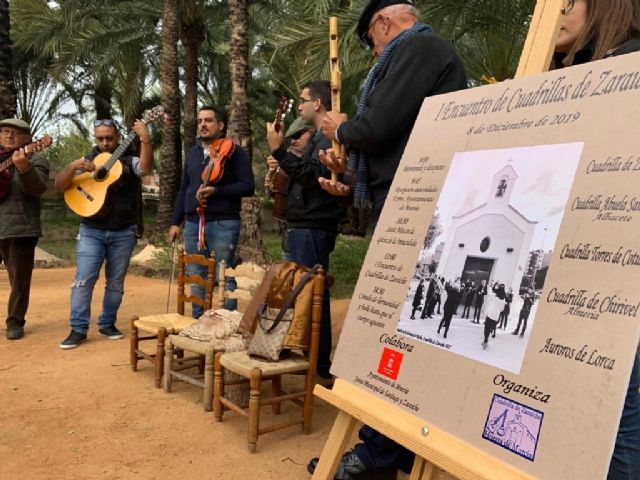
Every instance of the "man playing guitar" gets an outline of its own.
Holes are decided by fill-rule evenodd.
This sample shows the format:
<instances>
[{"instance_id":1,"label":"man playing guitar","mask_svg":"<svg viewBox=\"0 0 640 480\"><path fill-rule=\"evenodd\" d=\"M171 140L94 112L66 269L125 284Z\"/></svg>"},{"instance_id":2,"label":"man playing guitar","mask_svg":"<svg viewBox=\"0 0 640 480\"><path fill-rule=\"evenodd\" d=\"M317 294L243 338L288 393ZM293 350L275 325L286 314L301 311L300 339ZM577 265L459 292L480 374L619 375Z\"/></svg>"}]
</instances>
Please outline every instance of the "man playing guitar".
<instances>
[{"instance_id":1,"label":"man playing guitar","mask_svg":"<svg viewBox=\"0 0 640 480\"><path fill-rule=\"evenodd\" d=\"M106 261L105 271L106 281L102 312L98 320L99 333L110 339L119 339L124 336L116 327L117 314L124 292L124 281L132 251L136 243L138 226L142 206L140 177L151 172L153 165L153 151L148 127L143 121L137 120L133 127L141 142L140 155L127 151L120 157L124 170L118 189L110 208L106 214L98 218L92 217L82 218L76 245L77 269L71 288L70 317L71 333L60 344L60 349L71 349L86 341L90 320L90 310L92 294L102 263ZM97 145L85 157L72 162L56 176L55 183L57 189L62 192L69 187L76 174L95 171L94 158L102 153L113 153L120 143L121 138L117 125L113 119L99 119L94 122L94 132Z\"/></svg>"},{"instance_id":2,"label":"man playing guitar","mask_svg":"<svg viewBox=\"0 0 640 480\"><path fill-rule=\"evenodd\" d=\"M14 166L2 173L10 178L9 189L6 196L0 203L0 254L7 270L11 291L9 299L6 323L7 328L6 335L9 340L16 340L22 338L24 334L25 316L28 308L35 249L38 239L42 234L40 220L40 196L45 192L49 171L49 164L45 158L36 154L28 158L24 148L31 140L30 124L18 119L7 119L0 122L0 161L10 158Z\"/></svg>"}]
</instances>

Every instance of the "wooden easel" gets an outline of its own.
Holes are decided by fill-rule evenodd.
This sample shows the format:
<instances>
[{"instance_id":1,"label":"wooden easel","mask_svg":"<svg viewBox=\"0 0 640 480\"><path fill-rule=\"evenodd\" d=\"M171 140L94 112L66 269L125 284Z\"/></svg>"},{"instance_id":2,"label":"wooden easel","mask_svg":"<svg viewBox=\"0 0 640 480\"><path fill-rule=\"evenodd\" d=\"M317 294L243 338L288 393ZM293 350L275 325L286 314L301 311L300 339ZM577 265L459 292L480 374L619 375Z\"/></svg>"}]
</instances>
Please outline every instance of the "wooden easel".
<instances>
[{"instance_id":1,"label":"wooden easel","mask_svg":"<svg viewBox=\"0 0 640 480\"><path fill-rule=\"evenodd\" d=\"M532 477L500 461L476 448L433 426L421 419L342 379L336 379L333 389L329 390L318 385L314 389L315 395L336 407L340 411L320 457L320 461L313 475L313 480L332 480L342 456L348 447L356 424L361 421L417 454L409 480L435 480L440 470L446 471L457 478L467 480L531 479ZM560 23L563 0L538 0L516 74L517 78L548 71Z\"/></svg>"}]
</instances>

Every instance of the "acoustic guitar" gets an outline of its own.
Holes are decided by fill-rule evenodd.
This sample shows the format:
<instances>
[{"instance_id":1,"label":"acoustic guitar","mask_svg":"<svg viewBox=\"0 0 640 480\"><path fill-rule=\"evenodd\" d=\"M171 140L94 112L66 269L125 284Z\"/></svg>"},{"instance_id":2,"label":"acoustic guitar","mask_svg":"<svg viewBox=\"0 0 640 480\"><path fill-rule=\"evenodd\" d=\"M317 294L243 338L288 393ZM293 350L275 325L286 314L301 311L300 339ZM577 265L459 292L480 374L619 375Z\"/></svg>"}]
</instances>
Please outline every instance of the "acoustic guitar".
<instances>
[{"instance_id":1,"label":"acoustic guitar","mask_svg":"<svg viewBox=\"0 0 640 480\"><path fill-rule=\"evenodd\" d=\"M273 217L282 221L286 221L286 207L290 180L287 174L279 167L274 171L269 173L269 177L268 181L269 189L274 195ZM290 111L293 105L293 100L284 94L280 99L276 112L274 123L274 128L277 133L282 127L283 120Z\"/></svg>"},{"instance_id":2,"label":"acoustic guitar","mask_svg":"<svg viewBox=\"0 0 640 480\"><path fill-rule=\"evenodd\" d=\"M5 198L9 191L13 175L13 171L11 168L13 165L12 159L13 151L7 152L2 151L0 154L0 200ZM52 145L52 138L48 135L46 135L38 140L23 147L27 156L45 149Z\"/></svg>"},{"instance_id":3,"label":"acoustic guitar","mask_svg":"<svg viewBox=\"0 0 640 480\"><path fill-rule=\"evenodd\" d=\"M119 159L136 137L136 133L132 130L126 138L116 149L113 153L104 152L96 156L93 161L96 168L93 172L85 172L75 176L64 194L64 199L68 207L81 217L102 217L110 211L111 205L111 198L122 182L118 182L123 178L123 166ZM142 121L146 124L152 123L162 117L167 118L163 106L157 106L147 112Z\"/></svg>"}]
</instances>

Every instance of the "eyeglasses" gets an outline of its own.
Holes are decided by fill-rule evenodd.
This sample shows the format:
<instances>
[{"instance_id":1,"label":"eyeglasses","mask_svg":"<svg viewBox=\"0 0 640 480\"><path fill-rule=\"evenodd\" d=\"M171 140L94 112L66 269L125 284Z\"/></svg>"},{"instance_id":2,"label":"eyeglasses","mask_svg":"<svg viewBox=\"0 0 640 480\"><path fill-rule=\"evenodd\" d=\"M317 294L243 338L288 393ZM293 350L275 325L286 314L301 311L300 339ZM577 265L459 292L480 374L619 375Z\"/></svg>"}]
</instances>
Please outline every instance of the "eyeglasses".
<instances>
[{"instance_id":1,"label":"eyeglasses","mask_svg":"<svg viewBox=\"0 0 640 480\"><path fill-rule=\"evenodd\" d=\"M298 140L302 137L301 136L305 134L307 130L302 130L292 135L291 134L289 138L292 140Z\"/></svg>"},{"instance_id":2,"label":"eyeglasses","mask_svg":"<svg viewBox=\"0 0 640 480\"><path fill-rule=\"evenodd\" d=\"M561 14L563 15L567 15L568 14L572 11L575 6L575 0L564 0L564 5L561 10Z\"/></svg>"},{"instance_id":3,"label":"eyeglasses","mask_svg":"<svg viewBox=\"0 0 640 480\"><path fill-rule=\"evenodd\" d=\"M382 18L379 14L376 18L369 26L367 30L367 33L365 37L367 43L369 47L369 48L373 49L373 42L370 36L370 33L373 28L378 21Z\"/></svg>"},{"instance_id":4,"label":"eyeglasses","mask_svg":"<svg viewBox=\"0 0 640 480\"><path fill-rule=\"evenodd\" d=\"M298 103L299 105L310 102L314 101L314 99L305 99L300 97L299 99L298 97Z\"/></svg>"},{"instance_id":5,"label":"eyeglasses","mask_svg":"<svg viewBox=\"0 0 640 480\"><path fill-rule=\"evenodd\" d=\"M94 121L94 128L96 128L102 126L109 126L113 127L117 129L117 123L112 119L99 119Z\"/></svg>"},{"instance_id":6,"label":"eyeglasses","mask_svg":"<svg viewBox=\"0 0 640 480\"><path fill-rule=\"evenodd\" d=\"M26 133L19 130L18 130L7 128L3 128L0 130L0 134L1 134L7 137L18 137Z\"/></svg>"}]
</instances>

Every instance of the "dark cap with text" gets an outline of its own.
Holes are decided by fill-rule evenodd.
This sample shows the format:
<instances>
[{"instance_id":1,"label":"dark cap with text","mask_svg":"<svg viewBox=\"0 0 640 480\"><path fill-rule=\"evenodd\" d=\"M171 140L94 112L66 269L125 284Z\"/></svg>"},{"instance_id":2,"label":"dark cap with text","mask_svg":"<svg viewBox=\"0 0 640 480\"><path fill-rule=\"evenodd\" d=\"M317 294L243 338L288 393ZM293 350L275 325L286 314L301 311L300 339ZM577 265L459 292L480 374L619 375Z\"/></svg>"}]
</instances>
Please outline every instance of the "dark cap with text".
<instances>
[{"instance_id":1,"label":"dark cap with text","mask_svg":"<svg viewBox=\"0 0 640 480\"><path fill-rule=\"evenodd\" d=\"M393 5L404 4L414 6L416 4L415 0L371 0L369 2L363 11L358 22L357 29L357 33L359 37L363 42L368 43L367 37L370 21L375 13L385 8Z\"/></svg>"}]
</instances>

